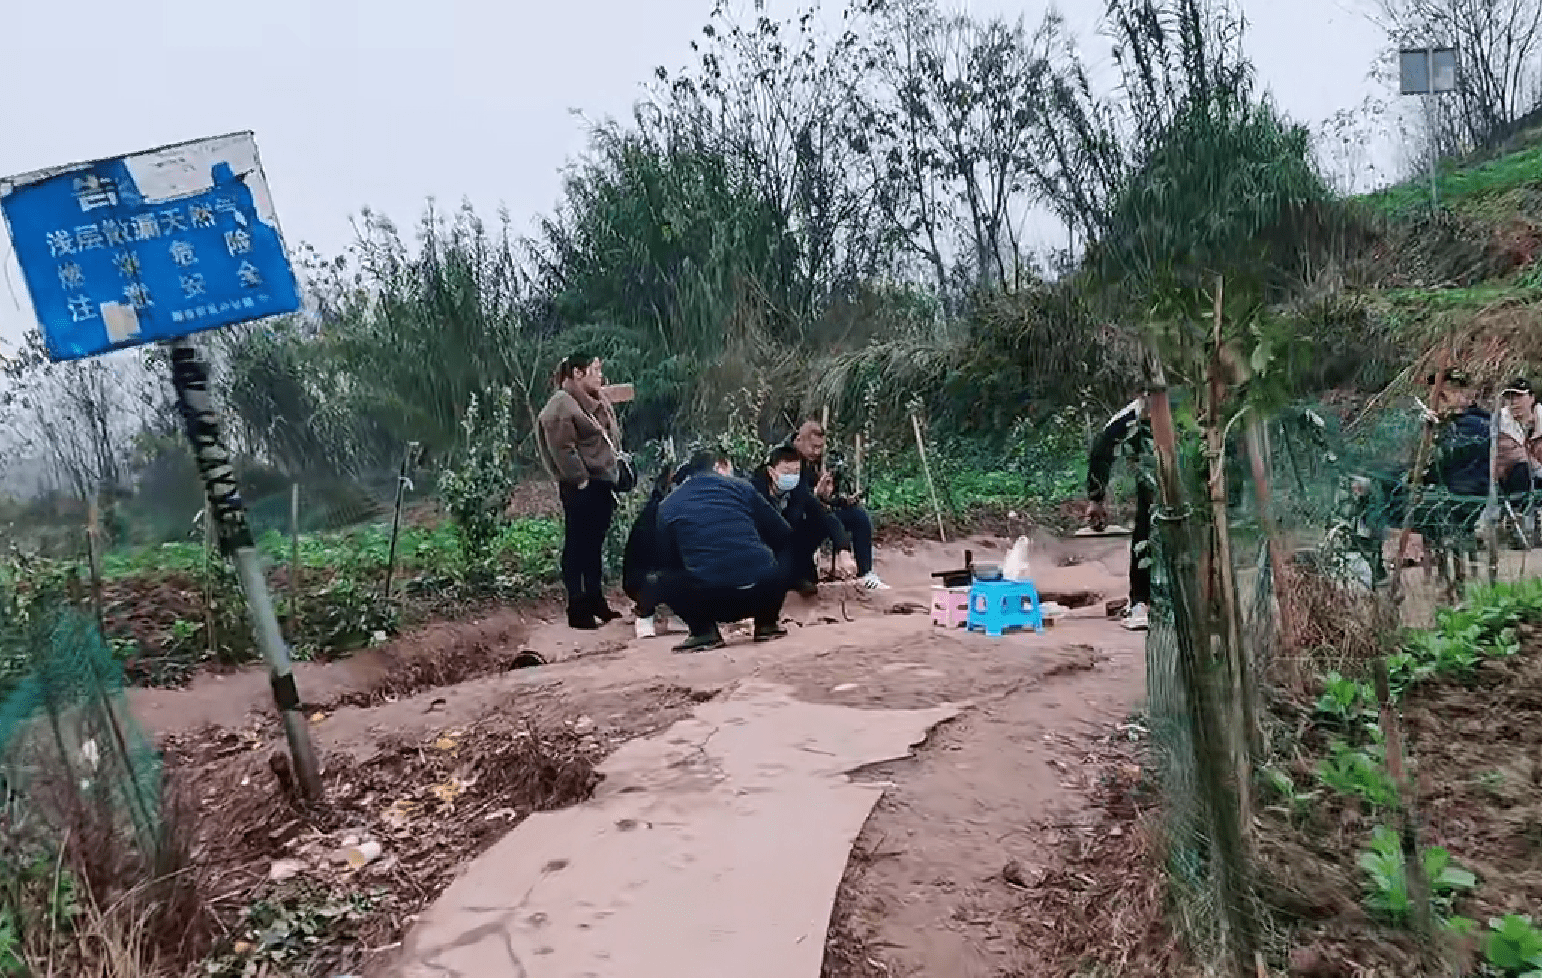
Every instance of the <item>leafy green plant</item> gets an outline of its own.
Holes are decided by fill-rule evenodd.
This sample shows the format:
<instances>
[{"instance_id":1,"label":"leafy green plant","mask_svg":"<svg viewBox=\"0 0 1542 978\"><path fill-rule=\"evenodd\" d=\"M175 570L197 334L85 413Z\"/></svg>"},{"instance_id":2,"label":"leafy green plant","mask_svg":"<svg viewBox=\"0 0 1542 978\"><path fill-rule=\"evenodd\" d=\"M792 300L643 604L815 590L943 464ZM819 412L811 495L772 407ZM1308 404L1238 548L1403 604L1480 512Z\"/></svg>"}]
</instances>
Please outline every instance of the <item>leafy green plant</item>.
<instances>
[{"instance_id":1,"label":"leafy green plant","mask_svg":"<svg viewBox=\"0 0 1542 978\"><path fill-rule=\"evenodd\" d=\"M503 522L503 514L513 482L515 455L511 439L514 428L513 391L503 387L486 400L472 394L461 423L463 442L459 464L441 473L439 487L457 532L462 558L462 570L469 579L485 581L494 577L492 566L494 546Z\"/></svg>"},{"instance_id":2,"label":"leafy green plant","mask_svg":"<svg viewBox=\"0 0 1542 978\"><path fill-rule=\"evenodd\" d=\"M1317 770L1319 780L1327 787L1343 795L1360 798L1376 808L1389 808L1397 802L1396 786L1381 762L1381 749L1375 745L1363 750L1355 749L1342 740L1336 740L1331 744L1329 757L1320 763Z\"/></svg>"},{"instance_id":3,"label":"leafy green plant","mask_svg":"<svg viewBox=\"0 0 1542 978\"><path fill-rule=\"evenodd\" d=\"M4 978L20 978L25 975L25 964L21 958L20 935L19 926L14 909L8 906L0 906L0 975Z\"/></svg>"},{"instance_id":4,"label":"leafy green plant","mask_svg":"<svg viewBox=\"0 0 1542 978\"><path fill-rule=\"evenodd\" d=\"M1262 768L1260 774L1263 782L1283 804L1282 808L1287 816L1294 819L1305 813L1319 795L1317 791L1303 792L1299 791L1293 779L1285 772L1274 766L1270 765Z\"/></svg>"},{"instance_id":5,"label":"leafy green plant","mask_svg":"<svg viewBox=\"0 0 1542 978\"><path fill-rule=\"evenodd\" d=\"M1347 728L1356 721L1374 720L1378 712L1373 705L1375 700L1373 691L1367 683L1348 679L1335 671L1329 673L1324 679L1324 691L1315 705L1316 712L1342 728Z\"/></svg>"},{"instance_id":6,"label":"leafy green plant","mask_svg":"<svg viewBox=\"0 0 1542 978\"><path fill-rule=\"evenodd\" d=\"M1407 923L1413 910L1399 837L1395 831L1384 825L1378 825L1374 830L1370 849L1360 855L1358 863L1369 876L1368 907L1399 926ZM1454 897L1476 887L1476 876L1453 863L1448 851L1441 847L1427 847L1421 856L1424 873L1429 883L1432 906L1443 917L1449 915Z\"/></svg>"},{"instance_id":7,"label":"leafy green plant","mask_svg":"<svg viewBox=\"0 0 1542 978\"><path fill-rule=\"evenodd\" d=\"M1500 918L1492 918L1489 922L1490 933L1485 943L1486 958L1489 964L1507 975L1516 975L1520 978L1542 978L1542 931L1533 926L1530 916L1510 914Z\"/></svg>"}]
</instances>

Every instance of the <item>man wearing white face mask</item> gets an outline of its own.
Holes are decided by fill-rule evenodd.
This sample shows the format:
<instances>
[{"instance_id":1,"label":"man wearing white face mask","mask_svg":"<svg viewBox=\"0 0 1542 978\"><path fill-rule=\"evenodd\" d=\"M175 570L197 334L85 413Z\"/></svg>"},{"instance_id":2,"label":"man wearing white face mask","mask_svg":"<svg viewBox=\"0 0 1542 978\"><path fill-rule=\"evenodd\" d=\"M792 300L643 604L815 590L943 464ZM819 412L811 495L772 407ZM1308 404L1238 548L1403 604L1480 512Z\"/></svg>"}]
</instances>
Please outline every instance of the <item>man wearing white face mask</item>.
<instances>
[{"instance_id":1,"label":"man wearing white face mask","mask_svg":"<svg viewBox=\"0 0 1542 978\"><path fill-rule=\"evenodd\" d=\"M781 560L791 588L807 598L816 595L818 575L815 556L823 541L830 540L845 574L851 577L855 572L851 537L840 519L817 499L804 483L802 476L803 459L797 450L786 445L773 450L766 464L755 473L751 480L757 490L769 500L793 530L791 541Z\"/></svg>"}]
</instances>

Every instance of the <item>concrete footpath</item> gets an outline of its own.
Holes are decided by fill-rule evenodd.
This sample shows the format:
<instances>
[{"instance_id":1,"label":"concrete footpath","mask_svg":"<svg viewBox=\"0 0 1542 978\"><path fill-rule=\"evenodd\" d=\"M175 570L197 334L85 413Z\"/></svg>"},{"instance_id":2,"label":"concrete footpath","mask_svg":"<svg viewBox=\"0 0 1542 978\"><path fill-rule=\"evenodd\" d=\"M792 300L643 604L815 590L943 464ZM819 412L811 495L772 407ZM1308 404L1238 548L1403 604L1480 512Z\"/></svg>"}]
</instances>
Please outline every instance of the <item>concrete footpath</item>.
<instances>
[{"instance_id":1,"label":"concrete footpath","mask_svg":"<svg viewBox=\"0 0 1542 978\"><path fill-rule=\"evenodd\" d=\"M589 802L568 810L532 815L473 863L428 910L410 932L391 975L407 978L818 978L834 898L853 843L884 786L850 781L847 772L906 756L934 725L957 714L954 707L907 711L866 710L797 702L786 686L744 683L728 697L699 706L692 717L656 736L627 743L600 767L605 779Z\"/></svg>"}]
</instances>

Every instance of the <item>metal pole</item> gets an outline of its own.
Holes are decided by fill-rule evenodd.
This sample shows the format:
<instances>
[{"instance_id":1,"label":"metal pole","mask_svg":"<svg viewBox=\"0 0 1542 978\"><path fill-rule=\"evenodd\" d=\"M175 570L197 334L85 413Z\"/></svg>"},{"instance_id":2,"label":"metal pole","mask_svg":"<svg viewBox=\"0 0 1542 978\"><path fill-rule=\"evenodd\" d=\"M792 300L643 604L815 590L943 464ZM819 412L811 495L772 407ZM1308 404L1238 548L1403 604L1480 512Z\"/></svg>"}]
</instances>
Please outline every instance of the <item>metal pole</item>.
<instances>
[{"instance_id":1,"label":"metal pole","mask_svg":"<svg viewBox=\"0 0 1542 978\"><path fill-rule=\"evenodd\" d=\"M388 558L383 593L383 599L390 600L391 588L398 546L405 487L408 482L408 476L419 448L419 442L410 442L403 457L396 489L393 522L389 546Z\"/></svg>"},{"instance_id":2,"label":"metal pole","mask_svg":"<svg viewBox=\"0 0 1542 978\"><path fill-rule=\"evenodd\" d=\"M1427 134L1432 211L1438 211L1439 206L1437 176L1436 136L1434 110L1435 86L1433 67L1433 46L1425 48L1427 66L1425 103L1427 122Z\"/></svg>"},{"instance_id":3,"label":"metal pole","mask_svg":"<svg viewBox=\"0 0 1542 978\"><path fill-rule=\"evenodd\" d=\"M269 667L271 688L282 719L300 791L307 799L320 799L322 791L320 772L291 668L291 664L234 475L229 452L220 439L219 420L210 395L208 368L189 341L183 338L168 343L177 402L213 514L222 553L233 562L245 595L257 643Z\"/></svg>"}]
</instances>

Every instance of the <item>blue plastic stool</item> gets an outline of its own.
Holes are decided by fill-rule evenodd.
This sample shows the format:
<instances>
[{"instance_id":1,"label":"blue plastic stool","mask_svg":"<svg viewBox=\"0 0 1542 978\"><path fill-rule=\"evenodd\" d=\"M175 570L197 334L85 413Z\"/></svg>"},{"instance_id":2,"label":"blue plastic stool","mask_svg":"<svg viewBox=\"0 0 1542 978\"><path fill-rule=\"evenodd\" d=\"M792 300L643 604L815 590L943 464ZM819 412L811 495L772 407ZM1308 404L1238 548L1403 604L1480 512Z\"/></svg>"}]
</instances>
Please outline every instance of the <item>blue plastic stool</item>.
<instances>
[{"instance_id":1,"label":"blue plastic stool","mask_svg":"<svg viewBox=\"0 0 1542 978\"><path fill-rule=\"evenodd\" d=\"M999 637L1007 630L1029 627L1040 634L1045 630L1038 593L1033 583L1028 581L976 581L972 584L969 595L968 624L969 631L984 631L988 636Z\"/></svg>"}]
</instances>

